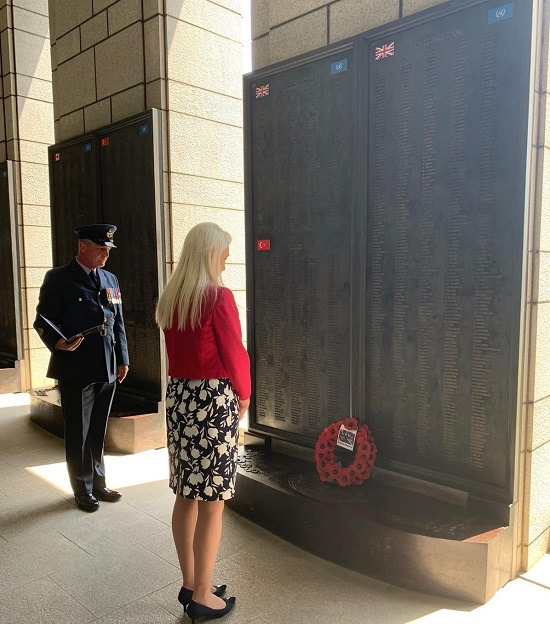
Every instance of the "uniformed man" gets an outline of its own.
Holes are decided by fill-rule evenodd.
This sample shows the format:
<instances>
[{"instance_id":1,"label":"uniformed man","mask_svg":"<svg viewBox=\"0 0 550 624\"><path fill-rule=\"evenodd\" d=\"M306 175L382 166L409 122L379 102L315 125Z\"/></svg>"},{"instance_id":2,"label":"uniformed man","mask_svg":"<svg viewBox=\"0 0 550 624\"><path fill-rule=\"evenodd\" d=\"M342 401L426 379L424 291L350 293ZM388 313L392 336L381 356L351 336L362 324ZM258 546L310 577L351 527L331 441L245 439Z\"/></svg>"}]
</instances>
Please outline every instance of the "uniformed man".
<instances>
[{"instance_id":1,"label":"uniformed man","mask_svg":"<svg viewBox=\"0 0 550 624\"><path fill-rule=\"evenodd\" d=\"M115 275L103 269L109 256L110 249L114 248L113 235L117 228L109 224L95 224L77 227L74 231L79 235L78 255L67 265L47 271L41 288L34 326L51 353L47 376L58 380L65 431L65 451L68 471L77 506L84 511L93 512L99 508L99 500L113 502L120 500L121 494L106 487L104 459L103 453L105 432L117 381L122 382L127 374L129 363L119 284Z\"/></svg>"}]
</instances>

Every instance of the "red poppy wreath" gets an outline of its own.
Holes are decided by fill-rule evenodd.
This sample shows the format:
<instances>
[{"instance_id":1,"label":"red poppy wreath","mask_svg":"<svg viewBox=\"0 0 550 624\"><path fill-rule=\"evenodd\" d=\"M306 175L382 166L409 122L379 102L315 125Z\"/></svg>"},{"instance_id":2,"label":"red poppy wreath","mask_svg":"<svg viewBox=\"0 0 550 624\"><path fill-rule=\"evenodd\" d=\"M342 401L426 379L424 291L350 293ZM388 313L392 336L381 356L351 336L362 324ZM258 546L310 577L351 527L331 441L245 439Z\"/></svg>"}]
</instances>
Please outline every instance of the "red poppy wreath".
<instances>
[{"instance_id":1,"label":"red poppy wreath","mask_svg":"<svg viewBox=\"0 0 550 624\"><path fill-rule=\"evenodd\" d=\"M369 428L366 424L359 425L356 418L348 418L327 426L320 435L315 447L315 460L320 479L324 482L334 482L343 487L353 484L358 485L370 477L376 458L377 448ZM335 453L339 431L341 425L352 431L357 430L355 441L355 454L352 463L346 467L342 467L341 462L335 459Z\"/></svg>"}]
</instances>

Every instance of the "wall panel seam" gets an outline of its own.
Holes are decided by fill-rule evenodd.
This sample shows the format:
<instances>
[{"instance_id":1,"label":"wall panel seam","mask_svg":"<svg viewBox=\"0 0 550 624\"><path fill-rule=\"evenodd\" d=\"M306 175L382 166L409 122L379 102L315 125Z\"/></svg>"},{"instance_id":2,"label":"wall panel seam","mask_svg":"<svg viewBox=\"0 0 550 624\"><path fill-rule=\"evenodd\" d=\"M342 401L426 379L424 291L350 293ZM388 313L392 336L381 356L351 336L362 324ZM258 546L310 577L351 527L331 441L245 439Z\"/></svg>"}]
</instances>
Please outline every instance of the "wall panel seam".
<instances>
[{"instance_id":1,"label":"wall panel seam","mask_svg":"<svg viewBox=\"0 0 550 624\"><path fill-rule=\"evenodd\" d=\"M176 109L172 108L172 111L184 117L188 117L202 120L226 126L233 128L242 129L242 125L237 125L226 122L221 121L207 117L192 114L180 111Z\"/></svg>"},{"instance_id":2,"label":"wall panel seam","mask_svg":"<svg viewBox=\"0 0 550 624\"><path fill-rule=\"evenodd\" d=\"M201 208L207 208L215 210L225 210L235 212L244 212L243 208L236 208L224 206L219 206L206 204L194 203L191 204L186 202L181 202L173 201L172 204L174 206L184 206L192 208L194 207ZM242 183L236 183L239 184L244 184Z\"/></svg>"},{"instance_id":3,"label":"wall panel seam","mask_svg":"<svg viewBox=\"0 0 550 624\"><path fill-rule=\"evenodd\" d=\"M182 85L191 87L199 90L229 98L237 101L242 103L242 96L235 96L205 88L205 87L192 84L187 82L177 80L170 78L172 79L161 79L166 80L170 83L174 83ZM150 82L153 82L160 79L158 78Z\"/></svg>"},{"instance_id":4,"label":"wall panel seam","mask_svg":"<svg viewBox=\"0 0 550 624\"><path fill-rule=\"evenodd\" d=\"M13 28L14 31L22 32L27 34L32 35L38 38L46 40L49 40L49 37L46 35L42 35L35 32L29 31L22 28L16 27Z\"/></svg>"},{"instance_id":5,"label":"wall panel seam","mask_svg":"<svg viewBox=\"0 0 550 624\"><path fill-rule=\"evenodd\" d=\"M44 100L26 95L16 95L17 99L22 99L29 100L37 102L39 102L51 105L53 108L53 101L49 100Z\"/></svg>"},{"instance_id":6,"label":"wall panel seam","mask_svg":"<svg viewBox=\"0 0 550 624\"><path fill-rule=\"evenodd\" d=\"M233 43L238 43L242 48L242 41L228 37L222 34L208 29L188 21L184 20L180 20L180 19L169 15L169 17L182 24L185 24L196 28L203 31L214 35Z\"/></svg>"},{"instance_id":7,"label":"wall panel seam","mask_svg":"<svg viewBox=\"0 0 550 624\"><path fill-rule=\"evenodd\" d=\"M232 9L226 6L225 6L213 1L214 0L207 0L208 3L217 6L234 14L242 17L242 14L237 11L235 11Z\"/></svg>"},{"instance_id":8,"label":"wall panel seam","mask_svg":"<svg viewBox=\"0 0 550 624\"><path fill-rule=\"evenodd\" d=\"M205 176L200 175L182 171L179 171L175 169L170 169L170 173L188 176L188 177L202 179L212 180L230 183L243 185L245 183L241 180L242 181L231 179L227 179L219 177Z\"/></svg>"},{"instance_id":9,"label":"wall panel seam","mask_svg":"<svg viewBox=\"0 0 550 624\"><path fill-rule=\"evenodd\" d=\"M328 2L320 7L313 9L295 17L285 21L272 26L270 26L270 31L277 29L290 23L317 12L323 11L333 4L337 4L338 0L335 2Z\"/></svg>"}]
</instances>

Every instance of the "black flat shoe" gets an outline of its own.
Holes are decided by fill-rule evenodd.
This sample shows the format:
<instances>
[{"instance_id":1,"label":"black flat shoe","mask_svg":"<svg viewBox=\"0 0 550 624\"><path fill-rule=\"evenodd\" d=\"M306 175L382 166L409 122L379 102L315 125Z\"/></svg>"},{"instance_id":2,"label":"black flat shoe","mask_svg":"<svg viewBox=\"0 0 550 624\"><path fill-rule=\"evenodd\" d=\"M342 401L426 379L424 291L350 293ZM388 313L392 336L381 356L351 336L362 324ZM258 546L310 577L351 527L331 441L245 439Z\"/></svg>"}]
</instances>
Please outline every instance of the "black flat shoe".
<instances>
[{"instance_id":1,"label":"black flat shoe","mask_svg":"<svg viewBox=\"0 0 550 624\"><path fill-rule=\"evenodd\" d=\"M117 502L122 498L122 494L119 492L106 487L104 488L94 489L93 494L98 500L109 502Z\"/></svg>"},{"instance_id":2,"label":"black flat shoe","mask_svg":"<svg viewBox=\"0 0 550 624\"><path fill-rule=\"evenodd\" d=\"M95 512L99 507L99 503L97 499L93 495L89 494L82 495L75 495L75 500L78 507L80 509L87 512Z\"/></svg>"},{"instance_id":3,"label":"black flat shoe","mask_svg":"<svg viewBox=\"0 0 550 624\"><path fill-rule=\"evenodd\" d=\"M178 601L183 605L185 611L187 611L187 608L192 599L193 591L189 589L182 586L179 593L178 597ZM228 587L224 584L220 585L214 586L216 588L213 593L218 597L222 597Z\"/></svg>"},{"instance_id":4,"label":"black flat shoe","mask_svg":"<svg viewBox=\"0 0 550 624\"><path fill-rule=\"evenodd\" d=\"M236 598L234 596L229 598L222 598L226 604L224 608L218 609L214 609L198 603L192 600L190 602L187 609L187 614L191 619L193 624L195 624L195 619L204 617L213 618L218 618L223 616L230 612L234 606Z\"/></svg>"}]
</instances>

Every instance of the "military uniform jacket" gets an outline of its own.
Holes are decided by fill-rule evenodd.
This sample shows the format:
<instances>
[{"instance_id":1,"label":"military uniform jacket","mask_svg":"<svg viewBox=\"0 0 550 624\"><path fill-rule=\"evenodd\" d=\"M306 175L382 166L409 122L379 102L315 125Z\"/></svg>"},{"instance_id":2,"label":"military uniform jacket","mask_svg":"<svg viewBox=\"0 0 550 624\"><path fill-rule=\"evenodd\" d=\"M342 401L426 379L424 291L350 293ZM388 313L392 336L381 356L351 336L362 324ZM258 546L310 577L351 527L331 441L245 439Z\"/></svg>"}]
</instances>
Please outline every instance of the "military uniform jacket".
<instances>
[{"instance_id":1,"label":"military uniform jacket","mask_svg":"<svg viewBox=\"0 0 550 624\"><path fill-rule=\"evenodd\" d=\"M40 293L36 319L33 325L51 353L47 376L51 378L79 383L84 387L90 383L115 381L117 365L129 365L127 345L118 280L114 274L102 269L96 270L99 281L99 289L74 258L69 264L47 271ZM86 336L78 348L73 352L55 350L55 345L60 337L40 316L41 314L58 327L67 338L92 327L104 324L107 332L107 336L102 336L98 333Z\"/></svg>"}]
</instances>

